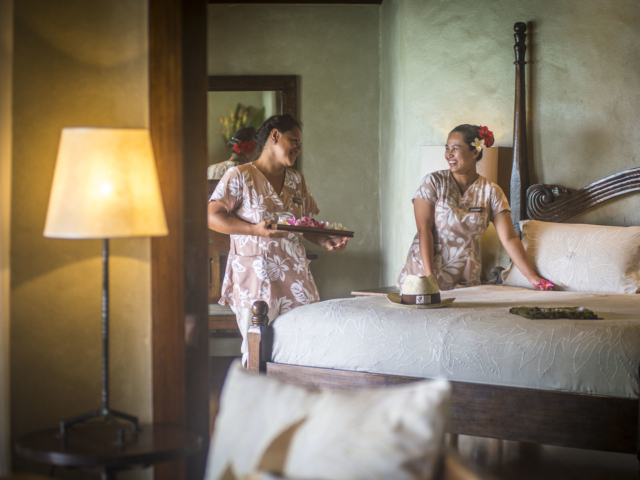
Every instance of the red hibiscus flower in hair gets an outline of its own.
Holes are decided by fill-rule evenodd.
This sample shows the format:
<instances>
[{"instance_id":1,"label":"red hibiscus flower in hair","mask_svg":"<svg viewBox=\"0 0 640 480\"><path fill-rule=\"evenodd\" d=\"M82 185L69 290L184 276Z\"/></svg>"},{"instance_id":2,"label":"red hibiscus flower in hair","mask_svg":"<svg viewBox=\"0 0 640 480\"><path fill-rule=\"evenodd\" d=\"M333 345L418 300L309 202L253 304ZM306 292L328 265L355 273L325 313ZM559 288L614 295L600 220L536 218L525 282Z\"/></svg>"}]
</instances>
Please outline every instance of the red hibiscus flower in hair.
<instances>
[{"instance_id":1,"label":"red hibiscus flower in hair","mask_svg":"<svg viewBox=\"0 0 640 480\"><path fill-rule=\"evenodd\" d=\"M238 154L243 154L247 155L251 153L255 148L255 142L252 140L245 141L239 140L233 145L233 151Z\"/></svg>"},{"instance_id":2,"label":"red hibiscus flower in hair","mask_svg":"<svg viewBox=\"0 0 640 480\"><path fill-rule=\"evenodd\" d=\"M489 148L490 147L494 144L494 136L492 132L485 126L480 126L479 130L478 131L480 138L485 141L484 142L485 147Z\"/></svg>"}]
</instances>

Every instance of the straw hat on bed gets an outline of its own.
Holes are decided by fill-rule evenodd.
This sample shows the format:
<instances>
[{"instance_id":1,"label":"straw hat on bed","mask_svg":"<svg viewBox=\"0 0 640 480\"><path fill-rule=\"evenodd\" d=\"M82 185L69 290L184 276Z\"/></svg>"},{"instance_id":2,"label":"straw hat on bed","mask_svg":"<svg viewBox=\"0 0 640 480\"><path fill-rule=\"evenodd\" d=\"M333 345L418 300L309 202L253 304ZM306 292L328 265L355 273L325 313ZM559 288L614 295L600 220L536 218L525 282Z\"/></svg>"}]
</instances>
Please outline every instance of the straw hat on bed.
<instances>
[{"instance_id":1,"label":"straw hat on bed","mask_svg":"<svg viewBox=\"0 0 640 480\"><path fill-rule=\"evenodd\" d=\"M435 277L431 275L424 277L420 277L413 275L407 275L400 294L388 294L387 297L390 302L410 308L435 308L444 307L451 304L456 299L452 298L441 300L440 293L437 281Z\"/></svg>"}]
</instances>

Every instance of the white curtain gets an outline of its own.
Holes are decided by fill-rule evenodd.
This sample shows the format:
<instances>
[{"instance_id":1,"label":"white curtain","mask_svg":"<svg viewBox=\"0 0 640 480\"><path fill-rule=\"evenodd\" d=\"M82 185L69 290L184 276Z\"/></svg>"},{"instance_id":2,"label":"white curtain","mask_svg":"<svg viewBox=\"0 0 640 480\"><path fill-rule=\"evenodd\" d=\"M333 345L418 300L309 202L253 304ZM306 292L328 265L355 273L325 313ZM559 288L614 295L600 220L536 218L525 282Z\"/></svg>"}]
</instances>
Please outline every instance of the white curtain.
<instances>
[{"instance_id":1,"label":"white curtain","mask_svg":"<svg viewBox=\"0 0 640 480\"><path fill-rule=\"evenodd\" d=\"M0 0L0 475L9 473L10 465L9 365L9 306L10 284L10 221L11 178L11 157L12 119L11 115L12 105L13 24L13 0Z\"/></svg>"}]
</instances>

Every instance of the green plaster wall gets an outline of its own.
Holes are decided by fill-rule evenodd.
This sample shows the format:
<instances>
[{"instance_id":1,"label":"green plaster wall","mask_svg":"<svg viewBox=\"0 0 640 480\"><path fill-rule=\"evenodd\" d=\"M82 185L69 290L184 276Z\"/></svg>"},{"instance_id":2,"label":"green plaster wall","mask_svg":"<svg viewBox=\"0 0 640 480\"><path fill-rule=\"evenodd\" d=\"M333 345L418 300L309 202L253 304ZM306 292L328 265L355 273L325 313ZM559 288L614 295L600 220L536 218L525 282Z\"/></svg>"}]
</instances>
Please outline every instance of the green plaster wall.
<instances>
[{"instance_id":1,"label":"green plaster wall","mask_svg":"<svg viewBox=\"0 0 640 480\"><path fill-rule=\"evenodd\" d=\"M558 183L571 188L578 188L625 169L638 166L640 137L637 121L640 116L640 63L637 58L640 42L640 3L635 0L563 0L534 0L518 2L510 0L463 0L452 2L429 0L385 0L381 8L381 156L380 160L382 245L382 283L394 284L406 256L415 228L411 198L419 183L419 146L444 143L449 131L461 122L487 125L495 132L497 146L512 146L514 87L513 24L518 21L530 22L527 53L530 157L532 182ZM571 221L623 225L640 225L640 202L637 195L612 201Z\"/></svg>"},{"instance_id":2,"label":"green plaster wall","mask_svg":"<svg viewBox=\"0 0 640 480\"><path fill-rule=\"evenodd\" d=\"M208 74L295 74L299 80L299 117L304 124L301 169L321 210L318 219L344 223L357 234L343 253L330 253L311 245L308 251L319 253L320 257L311 267L323 299L348 296L353 287L365 288L377 286L380 278L379 151L379 39L379 7L374 5L363 6L315 5L209 5Z\"/></svg>"},{"instance_id":3,"label":"green plaster wall","mask_svg":"<svg viewBox=\"0 0 640 480\"><path fill-rule=\"evenodd\" d=\"M12 208L11 373L12 429L15 436L45 427L55 426L60 419L94 409L100 405L101 339L100 315L101 275L101 243L97 241L47 239L42 235L61 128L70 126L148 127L148 59L147 2L143 0L101 0L88 2L79 0L21 0L15 3ZM149 239L111 241L111 407L138 415L146 423L152 419L150 332L151 325Z\"/></svg>"}]
</instances>

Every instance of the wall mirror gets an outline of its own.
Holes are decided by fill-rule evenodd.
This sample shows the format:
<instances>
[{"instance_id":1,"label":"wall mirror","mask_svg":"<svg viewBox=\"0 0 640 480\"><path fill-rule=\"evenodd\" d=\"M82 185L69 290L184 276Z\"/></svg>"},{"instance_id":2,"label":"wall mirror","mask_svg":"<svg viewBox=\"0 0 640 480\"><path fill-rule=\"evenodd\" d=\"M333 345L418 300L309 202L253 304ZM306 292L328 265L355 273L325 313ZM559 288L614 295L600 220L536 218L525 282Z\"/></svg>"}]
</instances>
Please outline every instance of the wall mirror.
<instances>
[{"instance_id":1,"label":"wall mirror","mask_svg":"<svg viewBox=\"0 0 640 480\"><path fill-rule=\"evenodd\" d=\"M210 91L207 95L208 127L208 165L228 160L230 155L228 144L229 138L238 124L247 127L259 128L266 118L272 115L280 113L277 104L276 91L234 91L230 92L222 91Z\"/></svg>"},{"instance_id":2,"label":"wall mirror","mask_svg":"<svg viewBox=\"0 0 640 480\"><path fill-rule=\"evenodd\" d=\"M210 165L228 160L231 153L227 145L227 139L238 125L243 126L259 126L259 120L275 114L289 113L298 119L297 96L297 77L293 75L259 75L255 76L209 76L207 105L208 119L208 164ZM246 124L242 122L229 125L240 108L248 114ZM216 181L209 181L210 193L217 183ZM222 123L221 119L227 120L227 125Z\"/></svg>"}]
</instances>

